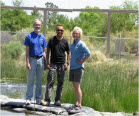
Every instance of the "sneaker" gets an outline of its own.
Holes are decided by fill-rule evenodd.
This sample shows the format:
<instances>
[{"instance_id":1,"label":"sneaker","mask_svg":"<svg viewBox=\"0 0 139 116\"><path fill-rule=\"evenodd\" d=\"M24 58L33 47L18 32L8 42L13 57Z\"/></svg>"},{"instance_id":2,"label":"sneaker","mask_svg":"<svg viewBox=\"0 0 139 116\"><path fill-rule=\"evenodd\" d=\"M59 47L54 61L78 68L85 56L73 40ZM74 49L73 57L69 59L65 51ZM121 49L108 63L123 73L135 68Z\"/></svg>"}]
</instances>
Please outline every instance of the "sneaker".
<instances>
[{"instance_id":1,"label":"sneaker","mask_svg":"<svg viewBox=\"0 0 139 116\"><path fill-rule=\"evenodd\" d=\"M82 107L77 105L73 105L71 106L70 106L69 110L80 110L81 108Z\"/></svg>"},{"instance_id":2,"label":"sneaker","mask_svg":"<svg viewBox=\"0 0 139 116\"><path fill-rule=\"evenodd\" d=\"M26 105L30 105L31 104L31 100L26 100Z\"/></svg>"},{"instance_id":3,"label":"sneaker","mask_svg":"<svg viewBox=\"0 0 139 116\"><path fill-rule=\"evenodd\" d=\"M81 106L75 105L71 105L73 106L69 106L71 107L67 110L69 114L75 114L81 112Z\"/></svg>"},{"instance_id":4,"label":"sneaker","mask_svg":"<svg viewBox=\"0 0 139 116\"><path fill-rule=\"evenodd\" d=\"M81 106L79 106L75 105L77 106L73 109L78 110L82 109L81 108Z\"/></svg>"},{"instance_id":5,"label":"sneaker","mask_svg":"<svg viewBox=\"0 0 139 116\"><path fill-rule=\"evenodd\" d=\"M46 101L45 101L41 103L43 104L41 105L46 106L50 106L50 102Z\"/></svg>"},{"instance_id":6,"label":"sneaker","mask_svg":"<svg viewBox=\"0 0 139 116\"><path fill-rule=\"evenodd\" d=\"M55 102L54 105L59 106L61 106L61 102L59 100Z\"/></svg>"},{"instance_id":7,"label":"sneaker","mask_svg":"<svg viewBox=\"0 0 139 116\"><path fill-rule=\"evenodd\" d=\"M40 99L38 100L37 98L36 103L36 104L41 105L42 105L42 101Z\"/></svg>"}]
</instances>

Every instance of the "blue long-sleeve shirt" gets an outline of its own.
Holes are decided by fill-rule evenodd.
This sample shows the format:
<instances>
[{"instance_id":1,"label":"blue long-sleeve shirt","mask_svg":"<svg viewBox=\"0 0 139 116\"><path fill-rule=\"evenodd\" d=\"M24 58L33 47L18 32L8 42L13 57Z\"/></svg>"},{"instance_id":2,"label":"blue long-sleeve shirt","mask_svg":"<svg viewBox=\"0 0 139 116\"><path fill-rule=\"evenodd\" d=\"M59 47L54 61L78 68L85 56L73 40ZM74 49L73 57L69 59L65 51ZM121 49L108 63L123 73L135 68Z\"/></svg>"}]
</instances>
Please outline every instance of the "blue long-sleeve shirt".
<instances>
[{"instance_id":1,"label":"blue long-sleeve shirt","mask_svg":"<svg viewBox=\"0 0 139 116\"><path fill-rule=\"evenodd\" d=\"M88 48L84 42L79 39L77 41L72 43L70 47L71 55L70 66L70 70L77 69L83 67L84 69L84 62L83 64L79 64L77 63L77 59L82 60L85 58L83 57L89 57L90 56L90 52Z\"/></svg>"}]
</instances>

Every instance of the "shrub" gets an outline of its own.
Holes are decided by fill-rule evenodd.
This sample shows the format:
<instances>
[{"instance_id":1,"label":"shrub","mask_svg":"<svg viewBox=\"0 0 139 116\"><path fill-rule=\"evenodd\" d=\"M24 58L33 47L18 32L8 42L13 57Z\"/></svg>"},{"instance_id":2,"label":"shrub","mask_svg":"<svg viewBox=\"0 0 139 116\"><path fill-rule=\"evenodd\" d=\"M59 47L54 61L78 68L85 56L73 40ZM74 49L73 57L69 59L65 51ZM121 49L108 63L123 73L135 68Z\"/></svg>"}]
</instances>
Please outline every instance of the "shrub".
<instances>
[{"instance_id":1,"label":"shrub","mask_svg":"<svg viewBox=\"0 0 139 116\"><path fill-rule=\"evenodd\" d=\"M5 57L16 59L18 59L21 54L22 54L23 48L23 47L19 41L15 41L13 40L8 43L10 44L3 44L2 49L2 56Z\"/></svg>"},{"instance_id":2,"label":"shrub","mask_svg":"<svg viewBox=\"0 0 139 116\"><path fill-rule=\"evenodd\" d=\"M92 63L93 62L99 62L100 61L101 62L106 61L106 56L100 51L93 51L92 50L91 55L87 61L88 62Z\"/></svg>"}]
</instances>

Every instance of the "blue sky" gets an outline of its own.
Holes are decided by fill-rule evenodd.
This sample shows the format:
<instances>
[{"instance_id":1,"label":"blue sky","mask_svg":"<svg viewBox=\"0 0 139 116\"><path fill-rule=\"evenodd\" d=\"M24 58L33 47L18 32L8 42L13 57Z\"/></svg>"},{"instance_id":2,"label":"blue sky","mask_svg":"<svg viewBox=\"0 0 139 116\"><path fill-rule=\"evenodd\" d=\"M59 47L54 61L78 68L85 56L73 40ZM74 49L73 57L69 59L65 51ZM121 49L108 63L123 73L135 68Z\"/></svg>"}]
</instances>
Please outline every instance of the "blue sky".
<instances>
[{"instance_id":1,"label":"blue sky","mask_svg":"<svg viewBox=\"0 0 139 116\"><path fill-rule=\"evenodd\" d=\"M60 8L67 9L79 9L87 7L85 6L89 6L93 7L96 6L100 8L101 9L109 9L110 6L118 6L122 5L122 3L126 0L22 0L22 6L27 7L32 7L36 6L37 7L41 7L45 8L45 3L50 2L54 3L56 5ZM71 13L61 13L67 15L69 17L73 17L73 18L77 16L78 16L79 12L75 12ZM14 0L2 0L6 5L11 6L12 6L12 1ZM137 0L129 0L135 2L135 1L139 1Z\"/></svg>"}]
</instances>

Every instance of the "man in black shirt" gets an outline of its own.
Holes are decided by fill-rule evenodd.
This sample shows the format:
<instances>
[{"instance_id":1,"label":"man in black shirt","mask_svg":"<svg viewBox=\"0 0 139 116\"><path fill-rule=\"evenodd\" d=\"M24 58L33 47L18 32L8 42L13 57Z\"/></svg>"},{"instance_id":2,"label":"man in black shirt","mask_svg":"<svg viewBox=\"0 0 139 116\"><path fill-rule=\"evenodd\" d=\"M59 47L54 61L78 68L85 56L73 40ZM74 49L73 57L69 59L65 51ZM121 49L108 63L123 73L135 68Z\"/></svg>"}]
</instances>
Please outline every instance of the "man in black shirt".
<instances>
[{"instance_id":1,"label":"man in black shirt","mask_svg":"<svg viewBox=\"0 0 139 116\"><path fill-rule=\"evenodd\" d=\"M62 36L64 32L64 27L62 25L58 25L60 26L57 26L56 31L57 35L51 38L50 39L48 43L46 57L46 68L49 69L47 80L46 90L45 97L43 104L45 106L49 106L51 101L50 101L52 90L55 81L56 71L57 73L57 82L58 80L57 87L55 101L54 105L61 106L60 100L61 102L62 91L65 75L65 71L67 70L69 63L70 59L70 55L68 41ZM67 53L67 61L65 64L65 59L66 55L65 54L65 50ZM51 54L50 63L49 62L49 54L51 50Z\"/></svg>"}]
</instances>

